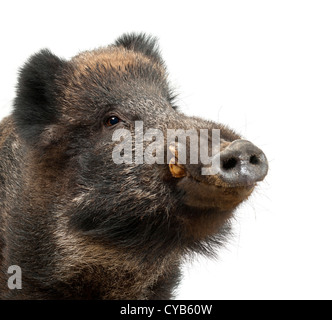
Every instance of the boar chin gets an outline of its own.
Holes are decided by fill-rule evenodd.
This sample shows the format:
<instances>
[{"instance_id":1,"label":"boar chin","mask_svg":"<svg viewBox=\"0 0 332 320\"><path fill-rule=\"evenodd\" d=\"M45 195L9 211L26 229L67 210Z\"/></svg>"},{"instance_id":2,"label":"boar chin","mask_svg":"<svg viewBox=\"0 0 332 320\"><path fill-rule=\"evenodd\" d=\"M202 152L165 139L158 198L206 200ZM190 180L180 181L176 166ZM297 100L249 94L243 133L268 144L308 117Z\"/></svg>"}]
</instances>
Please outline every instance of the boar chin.
<instances>
[{"instance_id":1,"label":"boar chin","mask_svg":"<svg viewBox=\"0 0 332 320\"><path fill-rule=\"evenodd\" d=\"M179 189L184 191L183 201L187 206L199 208L204 209L214 208L220 211L231 211L235 209L239 204L248 198L254 189L255 185L232 187L226 187L213 185L202 182L190 177L184 177L178 182L177 186Z\"/></svg>"}]
</instances>

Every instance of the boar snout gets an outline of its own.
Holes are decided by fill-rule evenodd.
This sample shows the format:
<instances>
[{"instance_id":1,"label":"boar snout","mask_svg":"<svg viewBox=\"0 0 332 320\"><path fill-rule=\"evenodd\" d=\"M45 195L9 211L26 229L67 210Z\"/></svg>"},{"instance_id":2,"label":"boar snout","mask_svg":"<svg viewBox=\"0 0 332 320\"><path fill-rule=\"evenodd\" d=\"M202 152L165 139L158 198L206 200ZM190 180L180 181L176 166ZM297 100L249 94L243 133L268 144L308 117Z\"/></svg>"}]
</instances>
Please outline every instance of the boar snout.
<instances>
[{"instance_id":1,"label":"boar snout","mask_svg":"<svg viewBox=\"0 0 332 320\"><path fill-rule=\"evenodd\" d=\"M223 182L227 183L230 187L235 186L248 186L253 185L257 182L263 180L267 173L268 169L268 163L264 152L247 140L236 140L228 146L217 155L220 159L220 165L218 169L218 174Z\"/></svg>"},{"instance_id":2,"label":"boar snout","mask_svg":"<svg viewBox=\"0 0 332 320\"><path fill-rule=\"evenodd\" d=\"M232 142L223 142L221 146L221 151L214 155L210 165L203 165L201 162L195 165L189 164L181 164L177 162L178 154L173 145L169 147L174 155L169 164L169 168L174 178L178 180L177 186L185 192L184 203L190 206L199 207L215 207L225 210L233 210L238 204L247 199L254 189L256 182L263 180L267 174L268 170L268 162L264 152L247 140L238 139Z\"/></svg>"}]
</instances>

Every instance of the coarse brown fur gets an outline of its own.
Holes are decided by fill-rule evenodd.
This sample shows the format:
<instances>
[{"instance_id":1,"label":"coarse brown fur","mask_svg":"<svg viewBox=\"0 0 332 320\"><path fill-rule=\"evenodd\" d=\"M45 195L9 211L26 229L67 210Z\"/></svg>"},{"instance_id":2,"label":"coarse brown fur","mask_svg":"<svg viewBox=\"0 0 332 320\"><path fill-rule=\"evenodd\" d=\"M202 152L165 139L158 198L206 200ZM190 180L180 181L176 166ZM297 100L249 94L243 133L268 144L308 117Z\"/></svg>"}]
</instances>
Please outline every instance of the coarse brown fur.
<instances>
[{"instance_id":1,"label":"coarse brown fur","mask_svg":"<svg viewBox=\"0 0 332 320\"><path fill-rule=\"evenodd\" d=\"M167 72L154 39L145 35L123 35L111 46L81 53L69 61L62 60L45 49L31 57L20 72L13 114L0 122L0 299L167 299L172 298L180 278L180 265L186 255L194 252L213 254L213 247L225 243L230 227L229 223L235 208L251 194L254 185L233 187L216 177L201 177L202 163L185 166L187 175L180 178L173 177L167 164L115 164L112 160L112 150L116 144L111 138L115 127L129 130L134 137L135 121L143 120L145 128L156 128L166 133L168 129L220 129L222 150L241 137L224 125L185 115L176 110L173 94L167 80ZM9 289L7 285L8 269L13 264L22 268L22 289ZM108 126L107 121L112 115L121 120L115 126Z\"/></svg>"}]
</instances>

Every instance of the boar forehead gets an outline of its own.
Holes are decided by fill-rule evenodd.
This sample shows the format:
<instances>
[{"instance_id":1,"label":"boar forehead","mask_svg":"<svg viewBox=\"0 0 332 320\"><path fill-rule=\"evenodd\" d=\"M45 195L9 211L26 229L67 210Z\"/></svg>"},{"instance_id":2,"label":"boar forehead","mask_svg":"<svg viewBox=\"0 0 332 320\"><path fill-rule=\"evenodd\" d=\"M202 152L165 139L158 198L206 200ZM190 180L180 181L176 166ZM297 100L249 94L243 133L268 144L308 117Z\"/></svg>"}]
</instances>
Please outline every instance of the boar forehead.
<instances>
[{"instance_id":1,"label":"boar forehead","mask_svg":"<svg viewBox=\"0 0 332 320\"><path fill-rule=\"evenodd\" d=\"M109 47L89 52L84 52L74 57L68 66L58 78L58 83L62 89L62 93L59 97L60 103L64 110L63 114L74 119L80 119L83 114L97 115L101 113L111 111L114 106L120 106L122 111L128 112L134 117L141 113L146 109L151 113L155 108L164 109L170 106L170 91L167 80L167 75L163 65L157 62L152 61L141 53L130 51L120 47Z\"/></svg>"}]
</instances>

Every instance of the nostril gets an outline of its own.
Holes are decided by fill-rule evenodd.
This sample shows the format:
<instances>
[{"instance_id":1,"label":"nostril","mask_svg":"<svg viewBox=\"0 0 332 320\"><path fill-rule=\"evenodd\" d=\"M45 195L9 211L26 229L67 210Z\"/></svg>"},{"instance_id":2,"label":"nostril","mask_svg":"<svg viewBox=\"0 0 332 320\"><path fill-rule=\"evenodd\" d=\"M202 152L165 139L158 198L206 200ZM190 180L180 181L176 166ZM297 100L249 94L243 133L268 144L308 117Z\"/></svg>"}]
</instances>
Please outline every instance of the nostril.
<instances>
[{"instance_id":1,"label":"nostril","mask_svg":"<svg viewBox=\"0 0 332 320\"><path fill-rule=\"evenodd\" d=\"M249 160L250 163L254 165L260 164L258 163L260 162L258 157L256 155L252 155Z\"/></svg>"},{"instance_id":2,"label":"nostril","mask_svg":"<svg viewBox=\"0 0 332 320\"><path fill-rule=\"evenodd\" d=\"M223 161L223 169L228 170L235 168L237 164L237 159L233 157Z\"/></svg>"}]
</instances>

